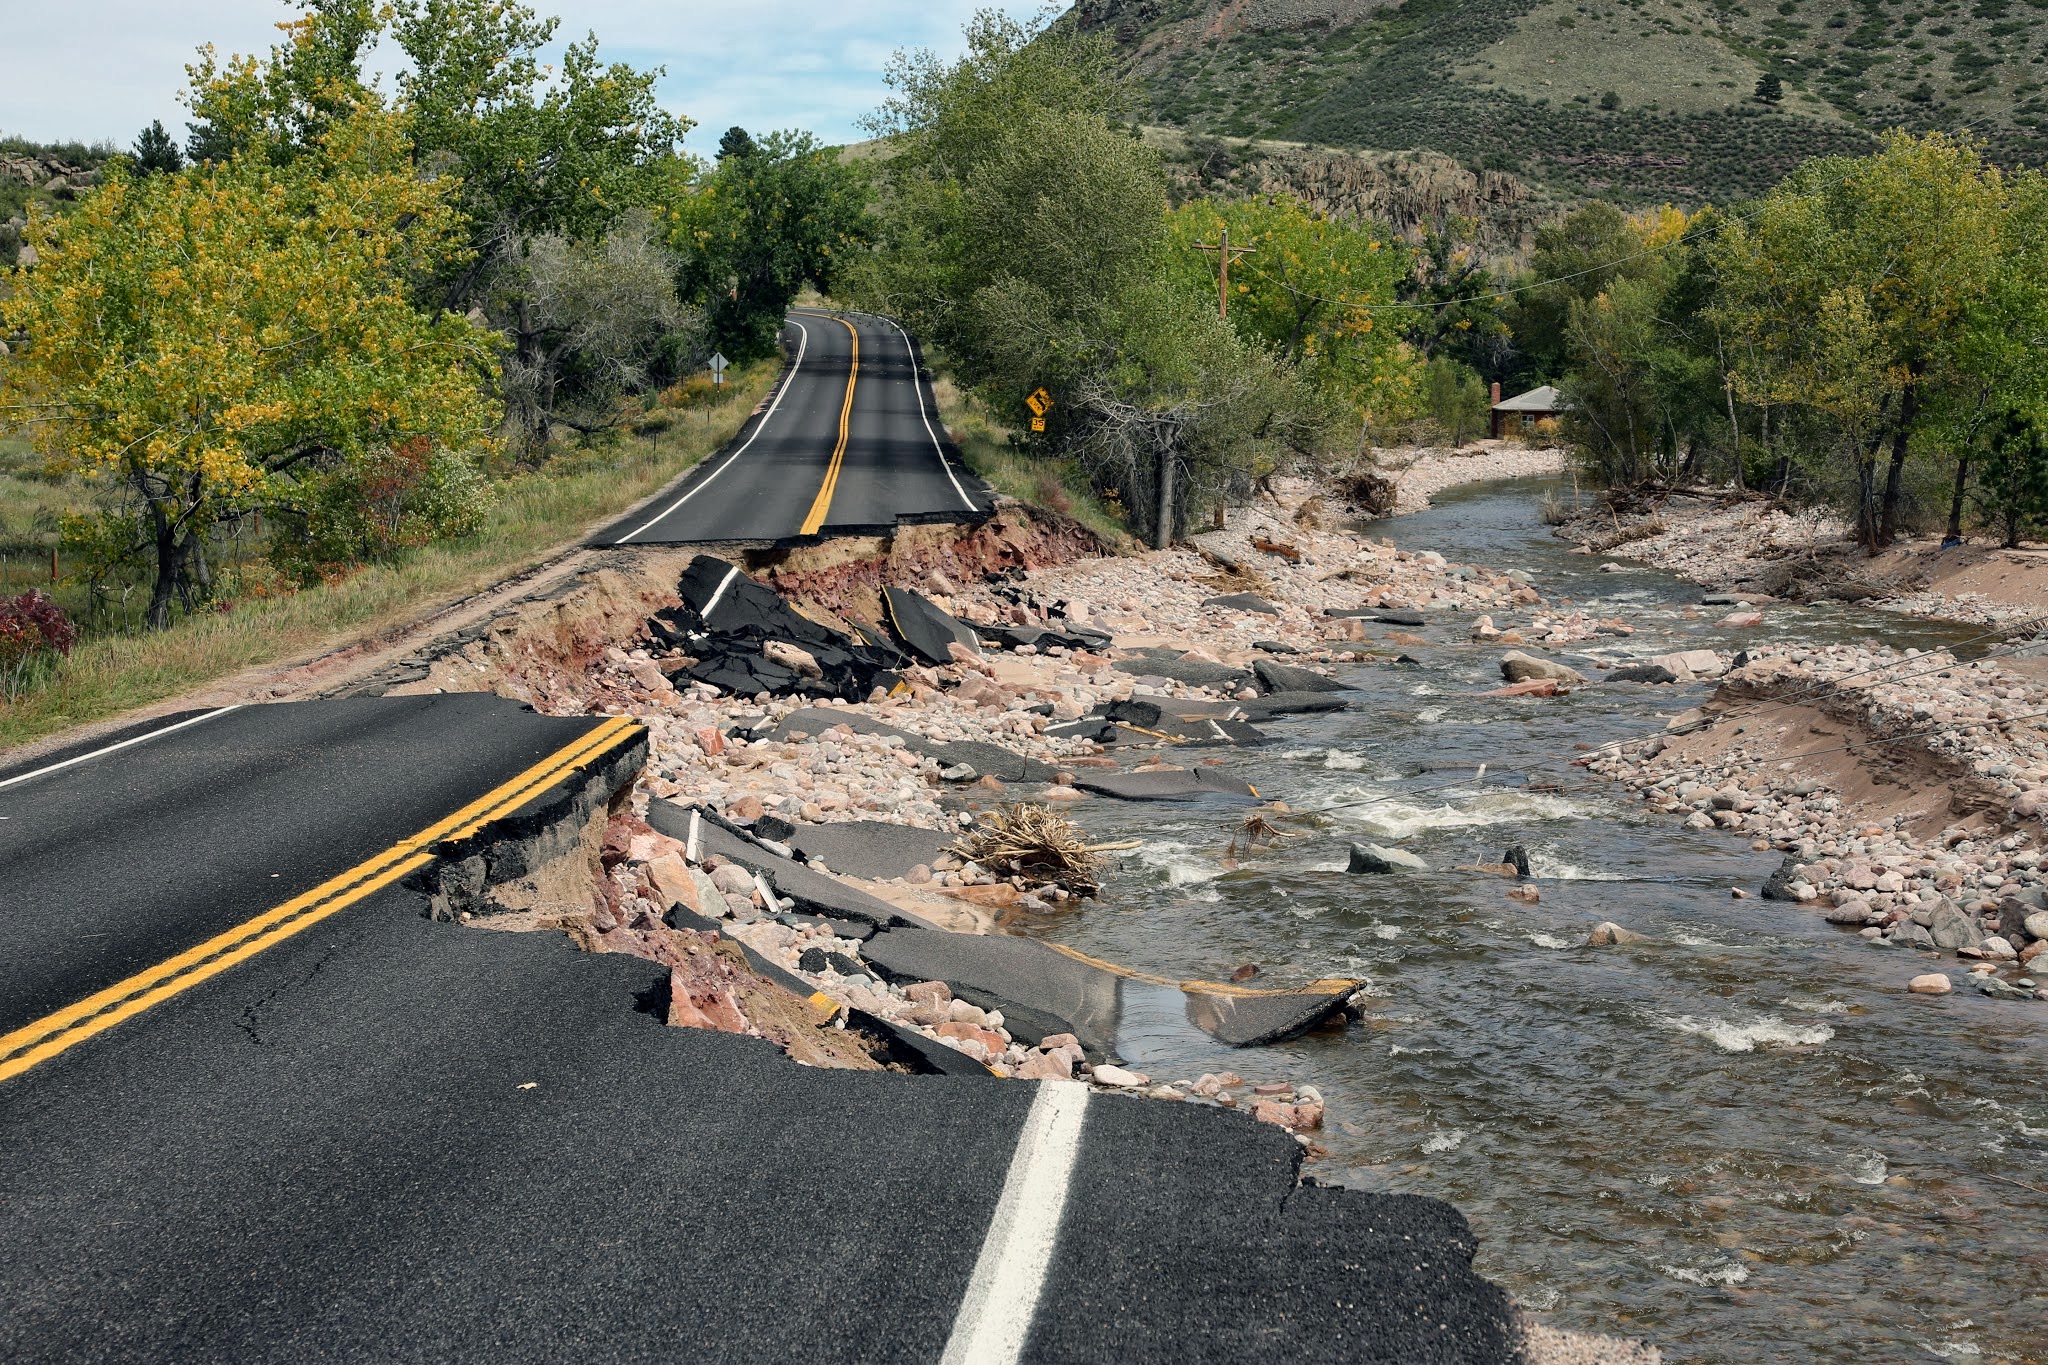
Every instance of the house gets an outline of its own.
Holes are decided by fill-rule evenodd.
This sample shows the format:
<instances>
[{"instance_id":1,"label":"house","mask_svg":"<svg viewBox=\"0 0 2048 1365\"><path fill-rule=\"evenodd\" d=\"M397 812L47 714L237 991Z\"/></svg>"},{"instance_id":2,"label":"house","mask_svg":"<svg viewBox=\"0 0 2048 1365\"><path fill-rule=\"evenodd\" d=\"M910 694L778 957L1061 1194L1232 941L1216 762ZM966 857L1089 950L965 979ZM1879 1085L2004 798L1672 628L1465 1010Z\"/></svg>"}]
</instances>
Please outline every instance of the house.
<instances>
[{"instance_id":1,"label":"house","mask_svg":"<svg viewBox=\"0 0 2048 1365\"><path fill-rule=\"evenodd\" d=\"M1502 401L1499 383L1493 383L1491 393L1490 436L1495 439L1522 434L1524 424L1557 416L1565 406L1555 386L1545 385Z\"/></svg>"}]
</instances>

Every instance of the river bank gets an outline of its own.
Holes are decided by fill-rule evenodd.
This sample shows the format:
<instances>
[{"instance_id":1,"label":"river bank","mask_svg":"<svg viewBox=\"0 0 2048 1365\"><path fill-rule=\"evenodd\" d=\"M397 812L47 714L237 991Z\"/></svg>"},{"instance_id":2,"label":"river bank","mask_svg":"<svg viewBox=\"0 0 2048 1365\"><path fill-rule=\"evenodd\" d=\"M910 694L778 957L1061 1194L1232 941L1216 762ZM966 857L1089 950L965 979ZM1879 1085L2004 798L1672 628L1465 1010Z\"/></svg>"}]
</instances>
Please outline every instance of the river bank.
<instances>
[{"instance_id":1,"label":"river bank","mask_svg":"<svg viewBox=\"0 0 2048 1365\"><path fill-rule=\"evenodd\" d=\"M2048 1108L2009 1087L2010 1061L2040 1047L2037 1003L1908 994L1910 976L1964 960L1910 957L1921 891L1943 894L1983 933L1983 903L2038 886L2027 850L1991 833L2035 788L2037 759L1971 787L1978 749L1955 747L1948 792L1983 796L1979 824L1925 810L1883 829L1847 778L1802 794L1778 780L1718 807L1684 746L1709 730L1677 737L1654 804L1620 803L1625 787L1568 762L1656 735L1686 711L1733 716L1718 673L1746 650L1852 689L1855 642L1879 631L1920 651L1957 648L1966 633L1835 604L1711 609L1669 576L1568 553L1536 520L1538 487L1448 488L1428 513L1347 529L1314 488L1289 486L1185 548L1121 560L1025 547L1008 567L974 547L885 570L966 620L1087 622L1112 644L1016 649L908 669L908 693L838 705L752 696L717 695L670 672L664 650L625 639L573 661L477 641L415 686L487 685L557 708L632 711L657 735L638 806L687 797L743 827L798 832L868 818L953 838L981 815L1018 799L1056 810L1114 853L1094 897L1003 869L921 863L894 877L838 880L954 928L1030 937L1170 980L1361 981L1362 1019L1247 1051L1168 1028L1121 1039L1122 1066L1089 1065L1064 1038L1020 1036L1006 1017L866 969L860 940L777 917L743 869L685 857L644 827L620 829L598 936L617 950L651 952L663 905L689 902L841 1010L859 1008L1012 1074L1085 1075L1103 1089L1259 1111L1313 1147L1318 1180L1451 1199L1475 1224L1483 1271L1562 1327L1652 1335L1682 1360L1850 1359L1972 1349L2010 1360L2047 1297L2023 1230L2048 1207L2006 1180L2038 1147ZM1246 664L1314 669L1346 687L1347 710L1261 718L1268 743L1110 752L1056 733L1067 717L1110 701L1254 705ZM1132 803L1082 791L1106 762L1127 771L1196 770L1257 786L1276 838L1247 842L1243 803ZM1870 873L1866 918L1854 927L1755 895L1790 851L1829 900ZM1508 638L1593 680L1549 696L1497 696ZM763 570L825 619L852 608L860 582L786 564ZM1043 766L998 778L917 750L978 740ZM2005 721L1970 709L1970 676L1940 680L1965 740L1996 740ZM1345 871L1352 842L1410 852L1427 870L1368 876ZM1725 764L1736 780L1772 762L1827 763L1819 753L1765 756L1738 735ZM1607 681L1618 668L1690 657L1669 683ZM1525 848L1533 875L1515 880L1491 868L1510 844ZM698 1014L732 1027L714 986ZM1874 951L1856 930L1876 926L1900 943ZM1588 947L1601 922L1630 936ZM1901 1275L1901 1256L1944 1273ZM1891 859L1900 836L1927 856ZM858 730L884 723L919 744ZM1500 638L1472 639L1482 615Z\"/></svg>"},{"instance_id":2,"label":"river bank","mask_svg":"<svg viewBox=\"0 0 2048 1365\"><path fill-rule=\"evenodd\" d=\"M1576 543L1583 553L1634 560L1676 573L1711 591L1810 602L1841 599L1906 614L1970 624L2018 627L2048 621L2048 549L2003 549L1982 538L1945 548L1936 536L1909 536L1875 557L1855 547L1850 523L1824 509L1789 510L1765 501L1729 501L1673 495L1652 510L1621 517L1603 510L1588 510L1562 524L1556 533Z\"/></svg>"}]
</instances>

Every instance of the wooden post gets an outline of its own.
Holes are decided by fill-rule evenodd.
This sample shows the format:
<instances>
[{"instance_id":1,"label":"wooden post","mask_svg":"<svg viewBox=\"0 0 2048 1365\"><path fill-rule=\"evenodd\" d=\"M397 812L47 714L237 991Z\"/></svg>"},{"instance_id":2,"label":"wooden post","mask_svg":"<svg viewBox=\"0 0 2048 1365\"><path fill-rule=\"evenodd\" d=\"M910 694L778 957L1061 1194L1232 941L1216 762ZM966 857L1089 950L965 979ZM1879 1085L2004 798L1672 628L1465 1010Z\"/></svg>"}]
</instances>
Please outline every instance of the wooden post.
<instances>
[{"instance_id":1,"label":"wooden post","mask_svg":"<svg viewBox=\"0 0 2048 1365\"><path fill-rule=\"evenodd\" d=\"M1228 290L1228 267L1233 258L1255 253L1255 248L1245 247L1231 248L1228 238L1227 226L1221 230L1218 244L1195 243L1197 249L1219 253L1219 317L1227 320Z\"/></svg>"},{"instance_id":2,"label":"wooden post","mask_svg":"<svg viewBox=\"0 0 2048 1365\"><path fill-rule=\"evenodd\" d=\"M1162 448L1159 453L1157 473L1158 495L1157 521L1155 529L1154 548L1163 550L1171 547L1174 498L1174 459L1171 450Z\"/></svg>"},{"instance_id":3,"label":"wooden post","mask_svg":"<svg viewBox=\"0 0 2048 1365\"><path fill-rule=\"evenodd\" d=\"M50 580L53 585L59 581L59 549L53 545L50 555Z\"/></svg>"}]
</instances>

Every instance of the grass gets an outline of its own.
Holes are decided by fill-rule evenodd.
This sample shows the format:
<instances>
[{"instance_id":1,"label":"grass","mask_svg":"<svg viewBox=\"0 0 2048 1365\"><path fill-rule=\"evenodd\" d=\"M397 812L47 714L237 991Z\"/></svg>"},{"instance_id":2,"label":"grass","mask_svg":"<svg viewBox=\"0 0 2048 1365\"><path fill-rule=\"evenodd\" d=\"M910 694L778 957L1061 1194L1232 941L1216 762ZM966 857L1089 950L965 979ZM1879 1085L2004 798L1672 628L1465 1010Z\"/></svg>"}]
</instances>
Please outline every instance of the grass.
<instances>
[{"instance_id":1,"label":"grass","mask_svg":"<svg viewBox=\"0 0 2048 1365\"><path fill-rule=\"evenodd\" d=\"M1073 519L1120 549L1132 543L1128 530L1120 514L1097 495L1077 461L1034 455L1013 441L1014 431L993 419L981 402L958 387L935 363L934 395L945 426L956 441L968 466L1000 493Z\"/></svg>"},{"instance_id":2,"label":"grass","mask_svg":"<svg viewBox=\"0 0 2048 1365\"><path fill-rule=\"evenodd\" d=\"M370 566L331 584L191 617L162 632L103 636L82 642L44 687L11 706L0 702L0 752L167 698L251 667L360 639L499 581L582 534L590 525L652 493L728 441L771 385L778 367L765 361L733 375L718 406L680 411L659 410L643 415L617 445L565 453L539 470L502 483L484 530L473 538L426 547L394 563Z\"/></svg>"}]
</instances>

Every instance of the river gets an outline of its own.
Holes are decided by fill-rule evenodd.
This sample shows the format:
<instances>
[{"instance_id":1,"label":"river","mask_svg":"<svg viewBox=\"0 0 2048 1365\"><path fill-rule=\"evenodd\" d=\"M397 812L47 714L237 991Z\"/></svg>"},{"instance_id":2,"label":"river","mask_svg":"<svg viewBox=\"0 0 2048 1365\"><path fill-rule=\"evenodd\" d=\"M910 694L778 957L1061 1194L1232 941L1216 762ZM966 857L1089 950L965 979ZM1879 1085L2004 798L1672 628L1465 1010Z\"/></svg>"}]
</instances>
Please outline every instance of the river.
<instances>
[{"instance_id":1,"label":"river","mask_svg":"<svg viewBox=\"0 0 2048 1365\"><path fill-rule=\"evenodd\" d=\"M1270 724L1273 746L1227 752L1229 768L1300 810L1368 801L1292 822L1299 836L1231 862L1239 808L1086 802L1076 817L1102 839L1144 839L1108 876L1103 897L1031 930L1102 957L1209 980L1256 962L1261 985L1346 975L1370 982L1366 1020L1258 1051L1229 1051L1167 1018L1132 1023L1121 1046L1154 1079L1189 1079L1206 1070L1315 1084L1330 1107L1314 1176L1360 1188L1438 1196L1462 1209L1480 1237L1479 1268L1554 1325L1650 1339L1673 1361L2044 1360L2048 1344L2048 1006L1978 996L1906 997L1916 961L1792 907L1750 898L1782 856L1722 830L1690 831L1568 765L1576 746L1644 736L1711 687L1588 686L1563 699L1488 699L1502 647L1469 644L1464 616L1428 626L1420 666L1351 666L1352 710ZM1371 526L1404 547L1525 573L1546 596L1628 619L1637 635L1562 651L1638 655L1729 643L1693 585L1654 570L1599 573L1600 559L1571 555L1536 517L1544 480L1452 489L1429 511ZM1955 643L1973 631L1861 609L1772 607L1762 634L1813 640L1868 638L1924 647ZM1394 844L1423 856L1435 871L1378 877L1345 874L1348 841ZM1528 847L1541 904L1514 903L1500 878L1455 867L1497 860L1515 842ZM1601 919L1650 935L1643 945L1579 947Z\"/></svg>"}]
</instances>

